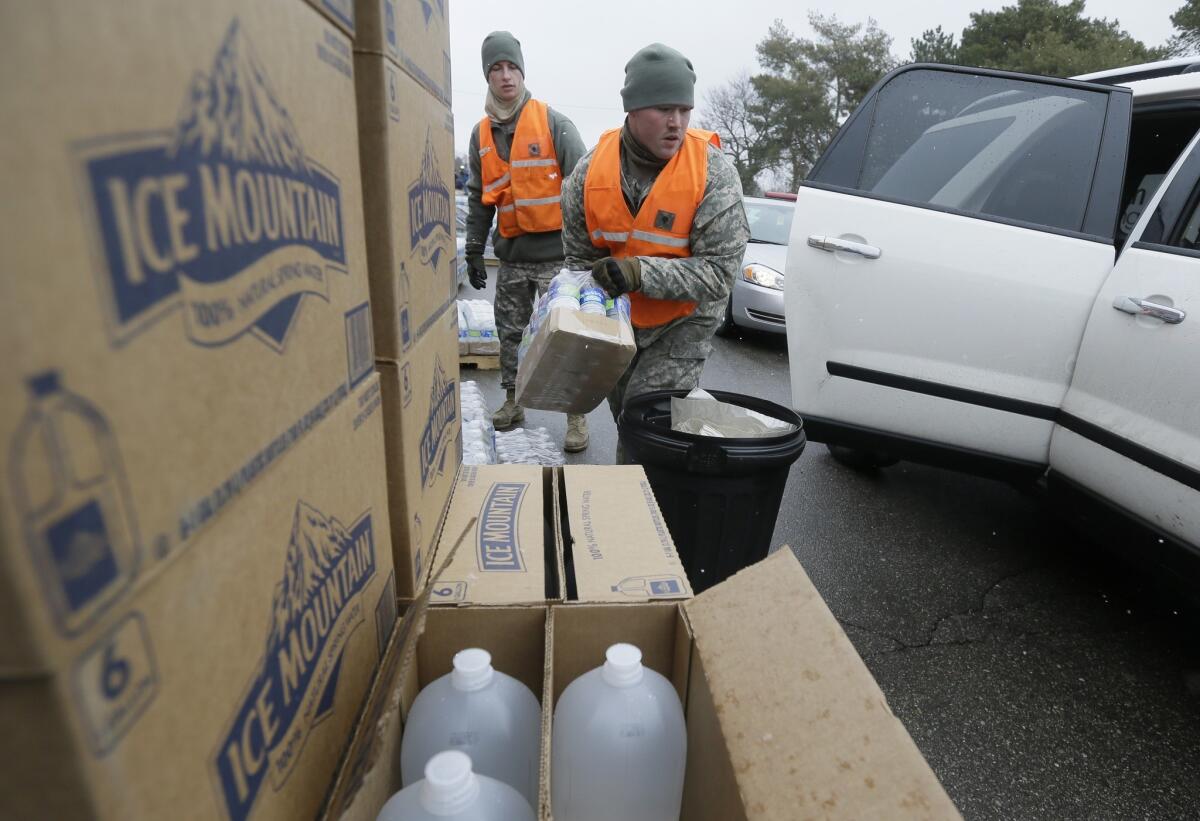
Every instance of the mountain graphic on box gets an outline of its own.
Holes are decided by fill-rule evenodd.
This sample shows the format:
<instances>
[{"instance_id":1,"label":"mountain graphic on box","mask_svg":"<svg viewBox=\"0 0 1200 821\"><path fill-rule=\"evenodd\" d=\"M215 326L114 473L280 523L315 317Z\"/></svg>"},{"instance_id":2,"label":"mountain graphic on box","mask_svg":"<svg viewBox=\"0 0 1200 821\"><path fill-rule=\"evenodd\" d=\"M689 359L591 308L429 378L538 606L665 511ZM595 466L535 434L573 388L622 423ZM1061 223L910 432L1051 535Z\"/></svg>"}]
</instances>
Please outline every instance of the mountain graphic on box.
<instances>
[{"instance_id":1,"label":"mountain graphic on box","mask_svg":"<svg viewBox=\"0 0 1200 821\"><path fill-rule=\"evenodd\" d=\"M304 502L299 502L295 512L291 536L286 555L284 577L276 587L272 603L273 618L267 644L268 648L277 647L283 642L289 630L328 579L335 564L352 547L352 536L337 520L328 518L319 511Z\"/></svg>"},{"instance_id":2,"label":"mountain graphic on box","mask_svg":"<svg viewBox=\"0 0 1200 821\"><path fill-rule=\"evenodd\" d=\"M230 25L209 73L197 72L191 83L176 127L171 150L172 155L193 151L205 157L215 156L233 162L289 169L300 174L308 174L306 154L295 124L271 87L263 64L258 57L249 38L235 19Z\"/></svg>"},{"instance_id":3,"label":"mountain graphic on box","mask_svg":"<svg viewBox=\"0 0 1200 821\"><path fill-rule=\"evenodd\" d=\"M251 814L257 797L266 786L278 792L301 757L309 732L335 709L343 658L358 627L366 622L363 596L378 572L371 514L369 508L348 527L298 499L285 555L282 579L273 589L265 649L219 742L213 760L223 805L230 821L245 821Z\"/></svg>"}]
</instances>

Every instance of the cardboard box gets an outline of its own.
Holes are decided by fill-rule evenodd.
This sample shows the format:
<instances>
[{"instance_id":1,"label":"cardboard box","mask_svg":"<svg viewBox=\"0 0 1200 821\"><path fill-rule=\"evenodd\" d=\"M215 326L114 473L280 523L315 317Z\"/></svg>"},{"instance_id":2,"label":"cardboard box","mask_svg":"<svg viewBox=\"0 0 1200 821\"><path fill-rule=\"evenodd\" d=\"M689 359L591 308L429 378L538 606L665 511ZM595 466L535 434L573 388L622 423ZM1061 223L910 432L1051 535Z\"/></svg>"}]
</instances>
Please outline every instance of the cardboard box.
<instances>
[{"instance_id":1,"label":"cardboard box","mask_svg":"<svg viewBox=\"0 0 1200 821\"><path fill-rule=\"evenodd\" d=\"M367 232L367 243L377 356L400 361L456 298L457 289L453 168L453 118L448 108L426 92L385 57L355 53L355 64Z\"/></svg>"},{"instance_id":2,"label":"cardboard box","mask_svg":"<svg viewBox=\"0 0 1200 821\"><path fill-rule=\"evenodd\" d=\"M0 152L9 191L0 221L0 350L0 441L8 477L0 496L0 671L41 672L61 663L60 645L82 634L161 572L373 371L352 72L346 37L298 0L192 2L148 0L103 4L51 1L0 8L0 102L7 128Z\"/></svg>"},{"instance_id":3,"label":"cardboard box","mask_svg":"<svg viewBox=\"0 0 1200 821\"><path fill-rule=\"evenodd\" d=\"M555 468L521 465L463 466L460 470L433 564L439 570L431 582L431 598L434 605L531 604L547 601L622 602L688 598L693 594L642 466L570 466ZM459 547L464 528L467 535Z\"/></svg>"},{"instance_id":4,"label":"cardboard box","mask_svg":"<svg viewBox=\"0 0 1200 821\"><path fill-rule=\"evenodd\" d=\"M554 469L528 465L461 466L433 564L441 570L431 583L433 601L440 604L492 604L537 603L561 597L560 537L557 533L557 479ZM456 542L466 527L468 535L460 548Z\"/></svg>"},{"instance_id":5,"label":"cardboard box","mask_svg":"<svg viewBox=\"0 0 1200 821\"><path fill-rule=\"evenodd\" d=\"M312 817L323 799L394 624L397 603L391 563L378 377L372 377L262 477L261 481L175 561L82 634L62 646L52 670L0 682L0 818L171 818L290 819Z\"/></svg>"},{"instance_id":6,"label":"cardboard box","mask_svg":"<svg viewBox=\"0 0 1200 821\"><path fill-rule=\"evenodd\" d=\"M621 320L565 308L555 308L550 311L535 334L519 365L516 384L516 401L524 407L570 413L588 413L600 404L614 388L636 353L636 344L631 326Z\"/></svg>"},{"instance_id":7,"label":"cardboard box","mask_svg":"<svg viewBox=\"0 0 1200 821\"><path fill-rule=\"evenodd\" d=\"M354 46L357 51L386 56L429 92L449 107L452 101L448 0L356 0L358 35Z\"/></svg>"},{"instance_id":8,"label":"cardboard box","mask_svg":"<svg viewBox=\"0 0 1200 821\"><path fill-rule=\"evenodd\" d=\"M568 465L561 468L563 518L562 539L569 600L587 602L619 602L690 598L693 592L643 467L636 465L616 466Z\"/></svg>"},{"instance_id":9,"label":"cardboard box","mask_svg":"<svg viewBox=\"0 0 1200 821\"><path fill-rule=\"evenodd\" d=\"M420 686L449 669L449 655L466 646L481 646L493 653L497 668L530 682L536 675L530 656L544 636L542 761L539 819L550 820L552 708L564 688L580 674L601 664L605 647L622 640L640 646L645 664L670 679L680 694L688 723L688 754L681 819L688 821L825 818L954 819L960 816L840 627L788 548L689 601L554 606L531 608L427 608L419 601L390 645L322 817L330 821L371 821L387 798L400 788L398 763L403 720Z\"/></svg>"},{"instance_id":10,"label":"cardboard box","mask_svg":"<svg viewBox=\"0 0 1200 821\"><path fill-rule=\"evenodd\" d=\"M305 0L311 5L327 17L353 40L356 32L355 13L355 0Z\"/></svg>"},{"instance_id":11,"label":"cardboard box","mask_svg":"<svg viewBox=\"0 0 1200 821\"><path fill-rule=\"evenodd\" d=\"M424 586L437 538L449 504L463 452L456 345L456 314L447 309L403 362L379 360L377 364L382 380L389 498L393 540L393 553L400 596L414 598Z\"/></svg>"}]
</instances>

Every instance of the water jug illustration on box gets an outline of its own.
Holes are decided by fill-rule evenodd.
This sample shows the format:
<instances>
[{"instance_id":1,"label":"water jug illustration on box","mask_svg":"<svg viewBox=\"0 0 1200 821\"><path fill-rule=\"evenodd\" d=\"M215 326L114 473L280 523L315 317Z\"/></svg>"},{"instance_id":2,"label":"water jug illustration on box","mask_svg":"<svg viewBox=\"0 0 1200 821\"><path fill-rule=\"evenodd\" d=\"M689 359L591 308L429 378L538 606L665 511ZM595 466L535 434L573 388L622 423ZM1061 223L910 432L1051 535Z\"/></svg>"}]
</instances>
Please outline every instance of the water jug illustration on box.
<instances>
[{"instance_id":1,"label":"water jug illustration on box","mask_svg":"<svg viewBox=\"0 0 1200 821\"><path fill-rule=\"evenodd\" d=\"M74 635L85 628L129 587L137 572L141 553L128 487L114 433L98 409L89 401L63 388L58 371L47 371L29 379L30 407L14 434L9 455L9 477L23 525L25 539L59 630Z\"/></svg>"},{"instance_id":2,"label":"water jug illustration on box","mask_svg":"<svg viewBox=\"0 0 1200 821\"><path fill-rule=\"evenodd\" d=\"M197 346L225 346L249 332L280 353L306 294L328 300L328 271L346 273L340 181L306 153L299 130L269 82L268 71L237 19L230 24L209 71L197 72L185 90L177 121L159 130L104 136L74 145L83 168L99 252L101 290L108 294L107 317L113 344L120 346L180 308L186 337Z\"/></svg>"},{"instance_id":3,"label":"water jug illustration on box","mask_svg":"<svg viewBox=\"0 0 1200 821\"><path fill-rule=\"evenodd\" d=\"M343 653L355 630L365 621L366 606L361 595L376 573L377 564L371 513L366 512L348 526L301 500L296 506L281 579L275 586L263 655L212 757L222 807L233 821L248 817L262 788L281 789L300 757L311 729L334 709Z\"/></svg>"},{"instance_id":4,"label":"water jug illustration on box","mask_svg":"<svg viewBox=\"0 0 1200 821\"><path fill-rule=\"evenodd\" d=\"M610 588L614 592L619 592L629 596L639 598L678 597L683 594L684 587L681 579L676 575L663 575L628 577Z\"/></svg>"}]
</instances>

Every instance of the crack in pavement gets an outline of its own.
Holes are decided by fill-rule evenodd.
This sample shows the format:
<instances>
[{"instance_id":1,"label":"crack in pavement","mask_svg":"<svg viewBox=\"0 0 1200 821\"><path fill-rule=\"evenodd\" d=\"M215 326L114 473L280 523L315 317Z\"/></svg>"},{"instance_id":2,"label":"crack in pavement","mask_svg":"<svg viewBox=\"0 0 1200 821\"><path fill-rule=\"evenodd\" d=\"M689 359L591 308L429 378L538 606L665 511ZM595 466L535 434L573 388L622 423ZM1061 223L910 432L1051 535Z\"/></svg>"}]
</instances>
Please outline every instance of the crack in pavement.
<instances>
[{"instance_id":1,"label":"crack in pavement","mask_svg":"<svg viewBox=\"0 0 1200 821\"><path fill-rule=\"evenodd\" d=\"M967 627L982 627L976 635L968 635L962 638L937 640L938 633L955 620L1004 615L1052 600L1050 595L1007 606L988 607L988 599L1003 584L1049 566L1043 561L1003 575L991 582L978 594L977 603L964 609L938 616L923 641L909 642L897 636L845 618L837 618L840 624L868 635L892 643L892 648L866 651L861 654L864 658L936 647L958 647L987 642L1004 633L1005 642L1013 642L1028 638L1055 635L1068 635L1084 632L1080 629L1067 627L1046 630L1006 628L1003 624L988 624L968 623ZM1110 632L1121 632L1134 628L1145 621L1140 619L1135 623L1122 626Z\"/></svg>"}]
</instances>

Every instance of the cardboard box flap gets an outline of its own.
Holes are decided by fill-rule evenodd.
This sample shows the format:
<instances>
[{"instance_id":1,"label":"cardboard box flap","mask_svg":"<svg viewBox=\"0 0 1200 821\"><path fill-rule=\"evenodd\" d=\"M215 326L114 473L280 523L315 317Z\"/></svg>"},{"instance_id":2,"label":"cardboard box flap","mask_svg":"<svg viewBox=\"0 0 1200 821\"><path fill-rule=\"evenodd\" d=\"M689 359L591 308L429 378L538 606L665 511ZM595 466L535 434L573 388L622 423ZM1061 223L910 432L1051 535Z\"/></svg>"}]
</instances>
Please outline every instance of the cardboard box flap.
<instances>
[{"instance_id":1,"label":"cardboard box flap","mask_svg":"<svg viewBox=\"0 0 1200 821\"><path fill-rule=\"evenodd\" d=\"M463 466L459 472L434 560L443 570L431 576L432 602L441 605L487 605L540 604L549 599L558 599L561 588L557 555L558 533L555 523L557 480L554 470L537 465L499 465ZM478 521L462 546L451 555L445 536L456 536L467 519Z\"/></svg>"},{"instance_id":2,"label":"cardboard box flap","mask_svg":"<svg viewBox=\"0 0 1200 821\"><path fill-rule=\"evenodd\" d=\"M756 817L781 818L813 815L867 818L960 818L958 812L901 722L893 715L881 690L789 548L785 548L684 604L695 638L695 649L708 683L743 803Z\"/></svg>"},{"instance_id":3,"label":"cardboard box flap","mask_svg":"<svg viewBox=\"0 0 1200 821\"><path fill-rule=\"evenodd\" d=\"M624 602L692 598L691 587L644 470L641 466L568 465L562 468L562 497L564 512L563 552L569 563L568 597L582 602Z\"/></svg>"}]
</instances>

